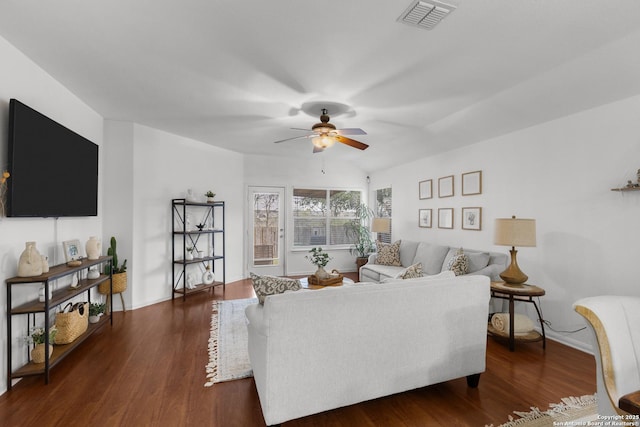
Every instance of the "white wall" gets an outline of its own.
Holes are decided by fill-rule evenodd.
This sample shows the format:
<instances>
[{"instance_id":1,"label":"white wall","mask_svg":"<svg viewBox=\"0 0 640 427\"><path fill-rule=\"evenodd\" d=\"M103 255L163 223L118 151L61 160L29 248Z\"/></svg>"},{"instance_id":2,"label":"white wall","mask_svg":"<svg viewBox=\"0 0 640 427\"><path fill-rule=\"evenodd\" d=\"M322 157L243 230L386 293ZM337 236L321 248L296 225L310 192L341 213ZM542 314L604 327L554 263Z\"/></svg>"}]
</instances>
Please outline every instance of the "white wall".
<instances>
[{"instance_id":1,"label":"white wall","mask_svg":"<svg viewBox=\"0 0 640 427\"><path fill-rule=\"evenodd\" d=\"M537 248L519 248L518 261L521 268L529 277L529 283L537 284L546 290L546 295L540 299L544 315L554 329L561 331L575 330L585 326L582 318L573 311L572 304L579 298L601 294L640 295L636 264L640 253L635 246L640 240L640 192L618 193L609 190L636 179L636 172L640 166L640 97L634 97L443 154L423 159L372 174L371 189L393 185L393 238L431 241L471 248L508 252L509 248L493 245L494 218L515 216L537 219ZM483 189L481 195L461 196L461 173L476 170L483 171ZM482 231L461 230L461 207L483 207ZM549 335L556 339L583 349L590 349L588 334L584 331L572 334L547 330ZM455 197L438 199L437 194L437 178L455 174ZM455 208L454 230L437 229L437 208ZM434 229L418 228L417 220L419 208L434 208ZM433 178L435 197L429 200L418 200L418 181ZM531 304L520 304L519 310L526 310L535 319L535 311Z\"/></svg>"},{"instance_id":2,"label":"white wall","mask_svg":"<svg viewBox=\"0 0 640 427\"><path fill-rule=\"evenodd\" d=\"M102 147L103 131L103 121L101 117L20 52L4 40L0 38L0 131L0 170L7 166L9 99L15 98L92 141L100 146L100 158L99 195L103 184L103 151ZM52 265L65 262L61 244L64 240L79 239L83 244L92 235L101 235L103 199L99 198L98 217L49 219L11 218L0 218L0 281L4 290L0 293L0 394L6 389L7 383L6 372L6 303L5 280L17 274L17 263L26 241L36 241L38 250L43 254L48 255ZM14 367L22 365L26 361L23 339L27 331L26 316L14 316L12 331L13 363ZM38 284L18 286L22 290L16 290L14 304L37 298ZM73 191L66 183L59 183L59 191ZM44 321L40 317L39 321L44 325ZM55 177L50 178L55 183Z\"/></svg>"},{"instance_id":3,"label":"white wall","mask_svg":"<svg viewBox=\"0 0 640 427\"><path fill-rule=\"evenodd\" d=\"M245 181L248 186L273 186L285 188L287 230L293 230L292 207L291 203L294 186L298 188L327 188L351 190L362 190L365 198L365 204L368 191L366 173L360 169L358 165L348 162L341 162L333 159L329 161L323 157L327 153L317 153L304 160L280 157L249 155L245 156ZM314 273L315 267L305 257L309 252L305 250L293 250L293 235L286 235L285 275L304 275ZM327 251L332 258L327 269L337 269L342 272L356 271L355 258L347 249ZM248 268L245 261L245 271ZM249 257L245 253L245 260ZM337 147L333 149L339 149L344 147Z\"/></svg>"},{"instance_id":4,"label":"white wall","mask_svg":"<svg viewBox=\"0 0 640 427\"><path fill-rule=\"evenodd\" d=\"M118 202L105 204L105 243L107 235L114 235L118 237L119 259L128 259L128 301L134 309L171 298L171 199L184 197L187 189L191 188L196 195L203 195L210 188L216 195L216 200L226 201L226 282L242 279L242 240L236 237L242 235L243 199L243 160L240 154L141 125L124 122L107 121L105 143L116 152L130 153L130 157L110 163L110 177L122 173L118 180L122 185L108 188L105 199Z\"/></svg>"}]
</instances>

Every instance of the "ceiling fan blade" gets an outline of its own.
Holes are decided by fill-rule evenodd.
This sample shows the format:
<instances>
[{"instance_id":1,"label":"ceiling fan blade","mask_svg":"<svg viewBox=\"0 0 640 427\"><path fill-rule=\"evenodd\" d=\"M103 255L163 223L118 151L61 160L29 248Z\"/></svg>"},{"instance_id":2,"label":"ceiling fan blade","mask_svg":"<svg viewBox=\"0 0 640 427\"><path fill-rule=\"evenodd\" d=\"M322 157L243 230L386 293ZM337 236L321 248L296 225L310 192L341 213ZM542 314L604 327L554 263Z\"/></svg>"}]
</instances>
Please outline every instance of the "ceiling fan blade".
<instances>
[{"instance_id":1,"label":"ceiling fan blade","mask_svg":"<svg viewBox=\"0 0 640 427\"><path fill-rule=\"evenodd\" d=\"M324 148L321 148L314 145L313 149L313 153L316 153L324 151Z\"/></svg>"},{"instance_id":2,"label":"ceiling fan blade","mask_svg":"<svg viewBox=\"0 0 640 427\"><path fill-rule=\"evenodd\" d=\"M363 130L359 128L347 128L343 129L339 129L334 132L339 135L366 135L367 133Z\"/></svg>"},{"instance_id":3,"label":"ceiling fan blade","mask_svg":"<svg viewBox=\"0 0 640 427\"><path fill-rule=\"evenodd\" d=\"M314 136L316 135L305 135L303 136L299 136L285 139L276 141L273 142L275 143L280 143L293 140L307 138Z\"/></svg>"},{"instance_id":4,"label":"ceiling fan blade","mask_svg":"<svg viewBox=\"0 0 640 427\"><path fill-rule=\"evenodd\" d=\"M310 132L314 132L310 129L296 128L291 128L289 129L296 130L300 130Z\"/></svg>"},{"instance_id":5,"label":"ceiling fan blade","mask_svg":"<svg viewBox=\"0 0 640 427\"><path fill-rule=\"evenodd\" d=\"M345 144L358 149L363 150L367 149L369 147L368 145L363 143L343 136L338 135L334 138L339 142Z\"/></svg>"}]
</instances>

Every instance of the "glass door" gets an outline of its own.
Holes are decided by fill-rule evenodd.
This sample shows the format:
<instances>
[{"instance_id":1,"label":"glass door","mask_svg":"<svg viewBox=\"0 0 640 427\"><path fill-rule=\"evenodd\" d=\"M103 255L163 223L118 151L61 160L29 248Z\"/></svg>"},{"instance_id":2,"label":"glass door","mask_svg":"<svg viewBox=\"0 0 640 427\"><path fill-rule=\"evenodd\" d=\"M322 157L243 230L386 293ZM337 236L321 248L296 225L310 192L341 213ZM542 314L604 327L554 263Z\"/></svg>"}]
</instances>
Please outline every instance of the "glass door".
<instances>
[{"instance_id":1,"label":"glass door","mask_svg":"<svg viewBox=\"0 0 640 427\"><path fill-rule=\"evenodd\" d=\"M285 235L284 228L284 188L276 187L249 187L249 223L250 228L249 237L249 271L259 274L264 274L280 276L284 275L284 264L283 260Z\"/></svg>"}]
</instances>

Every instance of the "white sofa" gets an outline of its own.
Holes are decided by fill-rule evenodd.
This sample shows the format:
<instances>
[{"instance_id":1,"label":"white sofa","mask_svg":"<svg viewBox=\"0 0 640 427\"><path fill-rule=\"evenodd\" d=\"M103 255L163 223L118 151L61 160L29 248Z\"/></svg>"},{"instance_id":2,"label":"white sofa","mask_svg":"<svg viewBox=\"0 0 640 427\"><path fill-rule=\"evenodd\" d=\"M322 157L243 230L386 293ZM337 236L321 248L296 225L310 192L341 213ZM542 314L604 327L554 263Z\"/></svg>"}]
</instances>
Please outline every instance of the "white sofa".
<instances>
[{"instance_id":1,"label":"white sofa","mask_svg":"<svg viewBox=\"0 0 640 427\"><path fill-rule=\"evenodd\" d=\"M400 247L400 259L402 266L381 265L376 263L377 253L371 254L367 263L359 269L359 280L365 282L381 282L387 279L398 277L408 267L419 262L422 263L423 270L425 275L434 275L446 270L449 262L459 248L429 243L406 240L401 240ZM506 253L474 250L463 248L464 253L468 256L468 274L475 275L484 275L490 277L492 281L501 281L499 274L506 269L509 259Z\"/></svg>"},{"instance_id":2,"label":"white sofa","mask_svg":"<svg viewBox=\"0 0 640 427\"><path fill-rule=\"evenodd\" d=\"M360 283L316 290L304 290L265 297L264 306L258 304L247 307L249 355L265 422L269 425L380 397L466 376L470 387L477 386L480 375L485 369L487 319L490 295L489 279L485 276L456 276L448 278L422 278L390 281L382 284Z\"/></svg>"}]
</instances>

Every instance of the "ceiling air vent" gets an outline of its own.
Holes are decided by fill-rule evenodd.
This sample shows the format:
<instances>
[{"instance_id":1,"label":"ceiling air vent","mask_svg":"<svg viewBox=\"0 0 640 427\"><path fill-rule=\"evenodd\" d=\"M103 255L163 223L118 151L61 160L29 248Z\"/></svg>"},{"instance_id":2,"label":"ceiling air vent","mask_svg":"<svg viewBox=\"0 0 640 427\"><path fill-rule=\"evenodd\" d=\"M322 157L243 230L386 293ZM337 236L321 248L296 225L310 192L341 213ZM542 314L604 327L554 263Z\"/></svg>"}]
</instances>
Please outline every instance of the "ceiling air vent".
<instances>
[{"instance_id":1,"label":"ceiling air vent","mask_svg":"<svg viewBox=\"0 0 640 427\"><path fill-rule=\"evenodd\" d=\"M431 1L427 2L418 0L411 3L411 4L396 21L417 27L429 30L433 28L443 19L456 9L455 6L435 1Z\"/></svg>"}]
</instances>

